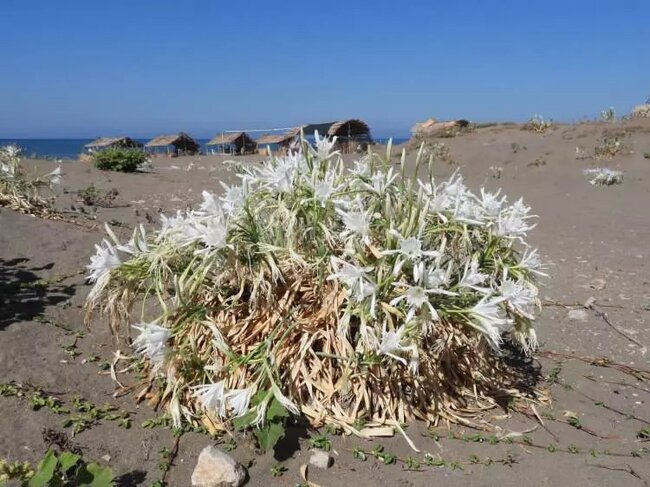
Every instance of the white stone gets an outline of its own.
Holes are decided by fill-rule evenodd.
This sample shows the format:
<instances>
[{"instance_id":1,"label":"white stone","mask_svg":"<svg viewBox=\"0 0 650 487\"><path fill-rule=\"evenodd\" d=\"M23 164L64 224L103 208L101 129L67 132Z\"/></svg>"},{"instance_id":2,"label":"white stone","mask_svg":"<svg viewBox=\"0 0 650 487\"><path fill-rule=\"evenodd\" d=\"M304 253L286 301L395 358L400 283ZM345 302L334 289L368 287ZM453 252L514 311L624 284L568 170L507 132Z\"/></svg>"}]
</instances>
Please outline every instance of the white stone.
<instances>
[{"instance_id":1,"label":"white stone","mask_svg":"<svg viewBox=\"0 0 650 487\"><path fill-rule=\"evenodd\" d=\"M309 462L312 465L318 468L323 469L327 469L333 464L333 459L329 453L322 450L312 450L311 456Z\"/></svg>"},{"instance_id":2,"label":"white stone","mask_svg":"<svg viewBox=\"0 0 650 487\"><path fill-rule=\"evenodd\" d=\"M571 321L580 321L585 322L589 320L589 314L586 310L582 309L573 309L568 312L568 319Z\"/></svg>"},{"instance_id":3,"label":"white stone","mask_svg":"<svg viewBox=\"0 0 650 487\"><path fill-rule=\"evenodd\" d=\"M194 487L238 487L244 484L246 477L246 471L244 467L227 454L212 446L207 446L201 452L191 477L191 485Z\"/></svg>"}]
</instances>

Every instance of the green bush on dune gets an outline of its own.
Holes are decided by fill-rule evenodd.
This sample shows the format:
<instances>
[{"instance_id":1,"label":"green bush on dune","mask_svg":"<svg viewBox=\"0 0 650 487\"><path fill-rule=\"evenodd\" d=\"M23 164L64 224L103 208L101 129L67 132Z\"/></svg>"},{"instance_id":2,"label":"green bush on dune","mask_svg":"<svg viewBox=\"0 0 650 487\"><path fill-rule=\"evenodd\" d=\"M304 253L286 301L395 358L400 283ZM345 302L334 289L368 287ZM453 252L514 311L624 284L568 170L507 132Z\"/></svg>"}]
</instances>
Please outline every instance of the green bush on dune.
<instances>
[{"instance_id":1,"label":"green bush on dune","mask_svg":"<svg viewBox=\"0 0 650 487\"><path fill-rule=\"evenodd\" d=\"M128 148L121 148L115 147L93 154L93 162L98 169L126 172L133 172L145 165L148 160L148 155L144 152L138 149Z\"/></svg>"}]
</instances>

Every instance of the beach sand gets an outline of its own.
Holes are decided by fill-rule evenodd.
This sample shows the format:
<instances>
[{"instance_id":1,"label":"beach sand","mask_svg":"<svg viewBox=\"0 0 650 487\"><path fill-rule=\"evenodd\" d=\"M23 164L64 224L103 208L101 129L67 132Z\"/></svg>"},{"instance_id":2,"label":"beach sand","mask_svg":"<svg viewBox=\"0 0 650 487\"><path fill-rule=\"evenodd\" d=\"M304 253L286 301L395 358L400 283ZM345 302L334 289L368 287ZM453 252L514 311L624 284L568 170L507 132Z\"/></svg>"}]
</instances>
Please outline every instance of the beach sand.
<instances>
[{"instance_id":1,"label":"beach sand","mask_svg":"<svg viewBox=\"0 0 650 487\"><path fill-rule=\"evenodd\" d=\"M550 277L542 281L540 296L546 303L537 323L541 351L600 357L650 370L650 354L643 355L638 345L621 335L593 310L585 310L584 321L569 320L566 305L581 304L592 296L611 324L642 344L650 344L650 251L650 158L650 119L621 122L558 125L541 135L510 125L496 125L440 141L448 145L454 164L438 163L434 175L443 179L459 168L471 189L502 187L511 201L522 196L540 218L528 241L539 247ZM84 328L82 306L88 290L82 272L109 222L118 236L125 240L137 222L152 228L159 222L159 214L199 203L202 189L221 192L219 181L230 182L236 180L221 156L155 158L151 172L132 174L101 172L82 162L65 163L63 187L56 190L55 207L79 219L80 224L49 221L0 208L0 276L5 309L0 310L0 383L14 381L35 385L68 403L75 394L98 404L109 403L135 414L131 429L120 428L115 422L103 421L69 440L82 448L85 457L107 463L117 475L127 474L122 485L150 485L161 476L159 450L175 445L171 432L164 428L142 429L141 422L160 414L144 403L136 406L133 394L113 399L115 383L89 357L110 361L116 348L129 352L125 343L115 343L105 322L96 317L89 329ZM440 425L438 442L426 436L425 424L408 424L407 433L422 453L415 454L400 435L371 442L353 437L333 437L334 466L326 471L310 469L310 480L324 486L522 485L642 485L650 480L650 455L630 456L632 451L648 445L635 436L647 423L624 416L629 414L650 422L650 385L611 367L599 367L579 360L564 361L557 384L547 384L554 398L551 407L539 407L559 420L545 419L543 428L535 418L515 414L504 420L504 409L495 409L485 416L506 431L536 430L528 434L540 448L501 443L496 445L447 438L447 428ZM45 409L31 411L27 400L0 396L0 458L36 461L46 449L42 434L44 427L61 431L64 418ZM279 461L270 454L258 456L244 439L231 454L244 464L253 458L248 486L294 485L300 482L299 466L309 461L309 431L294 427L278 453L289 470L281 477L271 477L270 467ZM377 444L403 458L428 452L462 464L463 469L424 467L422 472L406 471L404 464L384 465L370 457L365 463L353 458L351 450L358 446L369 452ZM167 477L168 486L187 486L200 449L211 443L208 437L192 433L181 437L177 458ZM587 156L606 134L617 135L628 150L610 160L578 159L575 147L583 147ZM582 172L584 168L604 166L624 171L624 183L608 187L592 186ZM92 185L100 191L118 190L110 208L83 204L78 193ZM72 358L64 349L75 337L52 322L86 334L76 342L80 356ZM29 160L25 166L36 175L52 169L52 162ZM565 411L576 412L583 427L579 429L566 423ZM560 361L540 357L545 377ZM261 156L236 157L238 163L255 164ZM478 433L468 428L451 426L455 435ZM577 448L577 453L548 451L551 444L563 449ZM408 152L407 174L412 169L415 150ZM120 376L125 384L135 383L132 376ZM606 450L626 456L602 455ZM471 464L473 454L483 463Z\"/></svg>"}]
</instances>

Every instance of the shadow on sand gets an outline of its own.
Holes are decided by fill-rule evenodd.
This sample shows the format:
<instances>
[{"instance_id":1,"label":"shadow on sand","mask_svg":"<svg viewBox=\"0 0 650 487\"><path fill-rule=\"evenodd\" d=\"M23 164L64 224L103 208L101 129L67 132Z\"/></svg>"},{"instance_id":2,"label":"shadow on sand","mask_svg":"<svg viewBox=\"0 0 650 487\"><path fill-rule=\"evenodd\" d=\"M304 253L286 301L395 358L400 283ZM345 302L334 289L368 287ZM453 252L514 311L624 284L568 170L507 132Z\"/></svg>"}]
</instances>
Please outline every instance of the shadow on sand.
<instances>
[{"instance_id":1,"label":"shadow on sand","mask_svg":"<svg viewBox=\"0 0 650 487\"><path fill-rule=\"evenodd\" d=\"M53 284L41 279L37 272L50 269L54 266L53 262L41 267L31 267L27 264L30 259L22 258L7 260L0 258L0 331L13 323L21 321L29 321L43 314L46 307L59 304L69 299L75 292L75 285Z\"/></svg>"}]
</instances>

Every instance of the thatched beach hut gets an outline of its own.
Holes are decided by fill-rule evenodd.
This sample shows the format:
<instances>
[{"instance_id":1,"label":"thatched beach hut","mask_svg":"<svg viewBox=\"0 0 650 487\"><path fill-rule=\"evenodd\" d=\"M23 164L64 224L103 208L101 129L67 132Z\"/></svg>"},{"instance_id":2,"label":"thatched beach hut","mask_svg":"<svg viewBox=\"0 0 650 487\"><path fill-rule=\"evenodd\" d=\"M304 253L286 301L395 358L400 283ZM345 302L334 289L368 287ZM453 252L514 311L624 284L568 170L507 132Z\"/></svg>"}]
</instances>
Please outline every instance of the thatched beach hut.
<instances>
[{"instance_id":1,"label":"thatched beach hut","mask_svg":"<svg viewBox=\"0 0 650 487\"><path fill-rule=\"evenodd\" d=\"M258 144L245 132L234 132L232 133L223 133L218 135L209 141L207 144L208 149L211 154L225 154L242 155L255 153Z\"/></svg>"},{"instance_id":2,"label":"thatched beach hut","mask_svg":"<svg viewBox=\"0 0 650 487\"><path fill-rule=\"evenodd\" d=\"M337 137L338 148L341 152L346 153L360 152L365 151L372 142L369 126L364 121L357 119L348 119L334 122L319 123L315 123L302 126L301 128L306 138L311 139L316 131L322 136Z\"/></svg>"},{"instance_id":3,"label":"thatched beach hut","mask_svg":"<svg viewBox=\"0 0 650 487\"><path fill-rule=\"evenodd\" d=\"M142 144L128 137L122 136L120 137L101 137L85 145L84 148L88 153L92 153L108 149L113 147L128 148L135 148L142 147Z\"/></svg>"},{"instance_id":4,"label":"thatched beach hut","mask_svg":"<svg viewBox=\"0 0 650 487\"><path fill-rule=\"evenodd\" d=\"M267 148L270 148L271 153L285 153L292 149L296 149L298 148L300 133L300 128L298 127L282 133L276 134L267 134L257 139L257 145L261 153L267 154Z\"/></svg>"},{"instance_id":5,"label":"thatched beach hut","mask_svg":"<svg viewBox=\"0 0 650 487\"><path fill-rule=\"evenodd\" d=\"M361 152L366 150L368 145L372 144L372 139L369 127L367 123L358 119L350 119L334 122L329 128L327 134L330 137L337 137L338 146L342 153L346 153Z\"/></svg>"},{"instance_id":6,"label":"thatched beach hut","mask_svg":"<svg viewBox=\"0 0 650 487\"><path fill-rule=\"evenodd\" d=\"M163 135L156 137L145 144L145 149L153 155L166 155L174 157L181 155L193 155L199 152L200 145L197 141L187 134L183 132L177 134L167 135Z\"/></svg>"}]
</instances>

